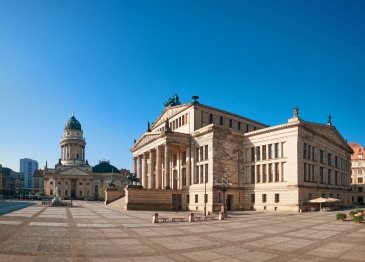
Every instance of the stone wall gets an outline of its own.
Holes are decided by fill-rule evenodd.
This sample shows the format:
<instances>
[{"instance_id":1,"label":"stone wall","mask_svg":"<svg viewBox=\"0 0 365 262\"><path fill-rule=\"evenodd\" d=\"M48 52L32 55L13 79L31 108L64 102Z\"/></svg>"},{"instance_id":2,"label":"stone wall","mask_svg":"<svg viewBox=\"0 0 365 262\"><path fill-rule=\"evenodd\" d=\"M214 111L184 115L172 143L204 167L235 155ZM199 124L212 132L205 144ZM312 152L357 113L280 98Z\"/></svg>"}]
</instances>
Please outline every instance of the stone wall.
<instances>
[{"instance_id":1,"label":"stone wall","mask_svg":"<svg viewBox=\"0 0 365 262\"><path fill-rule=\"evenodd\" d=\"M124 189L120 190L116 189L106 189L105 192L105 205L106 205L118 199L119 199L125 195L125 193Z\"/></svg>"},{"instance_id":2,"label":"stone wall","mask_svg":"<svg viewBox=\"0 0 365 262\"><path fill-rule=\"evenodd\" d=\"M158 211L156 210L165 211L170 211L173 209L172 202L172 197L173 191L169 190L159 189L140 189L128 188L130 189L125 189L126 193L125 200L125 210L147 210Z\"/></svg>"}]
</instances>

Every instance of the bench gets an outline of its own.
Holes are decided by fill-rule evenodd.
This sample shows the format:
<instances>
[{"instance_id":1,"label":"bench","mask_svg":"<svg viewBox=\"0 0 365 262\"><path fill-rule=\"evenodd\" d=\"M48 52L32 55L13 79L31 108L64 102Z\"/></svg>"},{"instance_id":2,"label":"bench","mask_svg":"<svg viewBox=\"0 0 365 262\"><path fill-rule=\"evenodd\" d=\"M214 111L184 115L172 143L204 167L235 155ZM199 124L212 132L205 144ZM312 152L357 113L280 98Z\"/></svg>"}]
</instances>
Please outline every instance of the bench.
<instances>
[{"instance_id":1,"label":"bench","mask_svg":"<svg viewBox=\"0 0 365 262\"><path fill-rule=\"evenodd\" d=\"M158 216L158 221L162 220L163 222L167 222L167 218L162 217Z\"/></svg>"},{"instance_id":2,"label":"bench","mask_svg":"<svg viewBox=\"0 0 365 262\"><path fill-rule=\"evenodd\" d=\"M176 218L171 218L172 222L177 222L175 221L182 222L187 218L185 217L174 217Z\"/></svg>"}]
</instances>

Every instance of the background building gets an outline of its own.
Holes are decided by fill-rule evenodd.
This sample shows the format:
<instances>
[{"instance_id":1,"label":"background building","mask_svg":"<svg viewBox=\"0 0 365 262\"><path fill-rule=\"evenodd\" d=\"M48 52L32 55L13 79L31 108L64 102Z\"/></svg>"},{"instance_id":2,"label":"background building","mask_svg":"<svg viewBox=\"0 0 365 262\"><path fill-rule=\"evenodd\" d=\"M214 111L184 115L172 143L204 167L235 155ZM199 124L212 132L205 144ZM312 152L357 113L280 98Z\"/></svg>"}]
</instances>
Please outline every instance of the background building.
<instances>
[{"instance_id":1,"label":"background building","mask_svg":"<svg viewBox=\"0 0 365 262\"><path fill-rule=\"evenodd\" d=\"M351 159L352 163L352 200L353 202L361 205L364 204L365 195L364 188L365 163L365 151L364 147L356 143L349 143L352 148L354 152L352 155Z\"/></svg>"},{"instance_id":2,"label":"background building","mask_svg":"<svg viewBox=\"0 0 365 262\"><path fill-rule=\"evenodd\" d=\"M23 179L21 178L19 173L12 170L12 169L4 167L0 167L0 171L1 183L0 181L1 189L1 193L5 198L8 197L15 197L19 195L19 194L23 189Z\"/></svg>"},{"instance_id":3,"label":"background building","mask_svg":"<svg viewBox=\"0 0 365 262\"><path fill-rule=\"evenodd\" d=\"M25 159L20 159L20 175L21 177L24 181L24 188L27 189L32 189L32 180L34 172L38 169L38 162L35 160L34 160L27 158L23 158Z\"/></svg>"},{"instance_id":4,"label":"background building","mask_svg":"<svg viewBox=\"0 0 365 262\"><path fill-rule=\"evenodd\" d=\"M53 170L46 166L43 172L36 173L34 179L44 180L44 194L50 196L54 196L57 189L59 194L62 198L85 199L104 199L105 194L104 190L112 183L119 187L126 183L127 177L121 174L118 169L107 161L99 161L99 164L93 167L91 167L85 157L86 140L83 136L83 131L80 123L73 114L64 127L63 136L60 143L61 149L61 157ZM34 188L34 190L42 190L39 184L39 188Z\"/></svg>"},{"instance_id":5,"label":"background building","mask_svg":"<svg viewBox=\"0 0 365 262\"><path fill-rule=\"evenodd\" d=\"M286 123L271 127L247 118L199 103L194 97L195 101L187 104L166 107L159 117L135 143L131 149L134 161L134 172L138 175L145 190L128 189L126 196L126 206L130 209L182 209L199 210L218 211L225 200L228 209L261 210L304 210L309 208L309 200L322 196L338 198L346 205L351 203L350 191L351 187L350 159L352 150L329 119L328 124L317 124L300 119L298 109L295 108L293 117ZM220 185L225 182L229 188L224 199Z\"/></svg>"}]
</instances>

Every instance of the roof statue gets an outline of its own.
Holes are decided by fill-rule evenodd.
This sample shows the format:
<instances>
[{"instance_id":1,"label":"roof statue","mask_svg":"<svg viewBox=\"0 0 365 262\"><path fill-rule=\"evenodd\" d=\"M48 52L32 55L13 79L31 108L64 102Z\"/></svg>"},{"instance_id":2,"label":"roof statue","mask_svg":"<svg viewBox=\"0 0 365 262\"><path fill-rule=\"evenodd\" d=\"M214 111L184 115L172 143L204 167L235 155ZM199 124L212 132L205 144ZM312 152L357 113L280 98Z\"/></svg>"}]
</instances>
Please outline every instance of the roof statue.
<instances>
[{"instance_id":1,"label":"roof statue","mask_svg":"<svg viewBox=\"0 0 365 262\"><path fill-rule=\"evenodd\" d=\"M332 126L332 118L330 114L328 117L328 120L327 125Z\"/></svg>"},{"instance_id":2,"label":"roof statue","mask_svg":"<svg viewBox=\"0 0 365 262\"><path fill-rule=\"evenodd\" d=\"M195 104L196 103L200 103L197 101L199 98L199 96L192 96L193 101L194 99L193 103Z\"/></svg>"},{"instance_id":3,"label":"roof statue","mask_svg":"<svg viewBox=\"0 0 365 262\"><path fill-rule=\"evenodd\" d=\"M173 95L165 102L162 104L166 107L171 106L181 105L181 103L178 95L176 94Z\"/></svg>"},{"instance_id":4,"label":"roof statue","mask_svg":"<svg viewBox=\"0 0 365 262\"><path fill-rule=\"evenodd\" d=\"M170 126L169 125L169 120L168 117L165 121L165 130L166 132L170 132L171 130Z\"/></svg>"},{"instance_id":5,"label":"roof statue","mask_svg":"<svg viewBox=\"0 0 365 262\"><path fill-rule=\"evenodd\" d=\"M299 109L296 105L294 108L294 112L293 117L298 118L299 116Z\"/></svg>"},{"instance_id":6,"label":"roof statue","mask_svg":"<svg viewBox=\"0 0 365 262\"><path fill-rule=\"evenodd\" d=\"M147 125L147 132L151 132L150 123L148 120Z\"/></svg>"}]
</instances>

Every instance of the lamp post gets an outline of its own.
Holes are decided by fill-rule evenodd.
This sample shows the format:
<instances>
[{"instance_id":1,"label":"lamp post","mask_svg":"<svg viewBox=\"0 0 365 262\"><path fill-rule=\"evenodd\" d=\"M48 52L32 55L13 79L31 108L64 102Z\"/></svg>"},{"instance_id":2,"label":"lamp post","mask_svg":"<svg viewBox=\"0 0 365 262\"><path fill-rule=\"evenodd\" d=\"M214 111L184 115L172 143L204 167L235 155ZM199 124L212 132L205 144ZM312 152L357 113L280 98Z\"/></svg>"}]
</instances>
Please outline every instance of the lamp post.
<instances>
[{"instance_id":1,"label":"lamp post","mask_svg":"<svg viewBox=\"0 0 365 262\"><path fill-rule=\"evenodd\" d=\"M216 182L214 183L214 187L221 191L223 194L223 202L224 216L227 217L226 197L226 191L230 188L232 184L230 180L226 180L225 178L222 178L220 182Z\"/></svg>"},{"instance_id":2,"label":"lamp post","mask_svg":"<svg viewBox=\"0 0 365 262\"><path fill-rule=\"evenodd\" d=\"M205 176L205 180L204 183L205 181L204 186L205 184L204 191L204 216L208 215L206 213L206 205L207 201L206 188L206 178Z\"/></svg>"}]
</instances>

